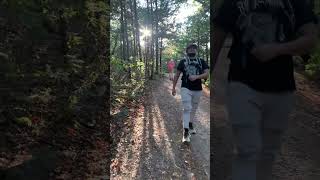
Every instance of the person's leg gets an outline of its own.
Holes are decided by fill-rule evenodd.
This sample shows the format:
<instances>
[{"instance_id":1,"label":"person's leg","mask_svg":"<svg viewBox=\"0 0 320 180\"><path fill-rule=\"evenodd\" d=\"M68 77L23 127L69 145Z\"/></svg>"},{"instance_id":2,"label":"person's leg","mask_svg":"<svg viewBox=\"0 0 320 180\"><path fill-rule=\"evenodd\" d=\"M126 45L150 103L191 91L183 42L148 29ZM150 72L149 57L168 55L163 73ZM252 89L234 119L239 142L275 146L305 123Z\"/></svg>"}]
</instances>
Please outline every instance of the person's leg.
<instances>
[{"instance_id":1,"label":"person's leg","mask_svg":"<svg viewBox=\"0 0 320 180\"><path fill-rule=\"evenodd\" d=\"M257 92L253 90L244 84L235 82L231 82L228 87L227 98L227 103L229 119L231 121L233 133L234 142L236 147L236 152L233 160L232 167L232 180L256 180L256 171L257 161L259 157L261 150L261 130L260 126L261 120L261 102L257 95Z\"/></svg>"},{"instance_id":2,"label":"person's leg","mask_svg":"<svg viewBox=\"0 0 320 180\"><path fill-rule=\"evenodd\" d=\"M200 100L200 96L201 98L202 91L192 91L192 107L190 121L192 123L194 122L196 111L198 107Z\"/></svg>"},{"instance_id":3,"label":"person's leg","mask_svg":"<svg viewBox=\"0 0 320 180\"><path fill-rule=\"evenodd\" d=\"M194 125L195 118L196 112L197 109L200 101L200 96L201 98L202 91L192 91L192 107L191 114L189 126L190 132L192 134L196 134L196 131Z\"/></svg>"},{"instance_id":4,"label":"person's leg","mask_svg":"<svg viewBox=\"0 0 320 180\"><path fill-rule=\"evenodd\" d=\"M190 115L192 107L191 101L192 99L191 91L185 88L181 88L181 96L183 107L183 135L182 142L190 142L190 134L189 129Z\"/></svg>"},{"instance_id":5,"label":"person's leg","mask_svg":"<svg viewBox=\"0 0 320 180\"><path fill-rule=\"evenodd\" d=\"M189 129L190 115L192 107L191 100L192 102L191 91L186 88L181 88L181 96L183 107L183 128L185 129Z\"/></svg>"},{"instance_id":6,"label":"person's leg","mask_svg":"<svg viewBox=\"0 0 320 180\"><path fill-rule=\"evenodd\" d=\"M169 79L172 80L173 80L173 74L171 69L167 70L169 71Z\"/></svg>"},{"instance_id":7,"label":"person's leg","mask_svg":"<svg viewBox=\"0 0 320 180\"><path fill-rule=\"evenodd\" d=\"M293 106L294 97L293 93L284 93L286 94L272 95L263 95L264 107L264 111L262 117L262 124L263 130L262 139L263 137L262 146L262 156L258 166L257 177L258 175L258 180L272 180L272 169L273 163L281 147L281 143L282 137L284 133L287 128L288 118L289 118L289 114Z\"/></svg>"}]
</instances>

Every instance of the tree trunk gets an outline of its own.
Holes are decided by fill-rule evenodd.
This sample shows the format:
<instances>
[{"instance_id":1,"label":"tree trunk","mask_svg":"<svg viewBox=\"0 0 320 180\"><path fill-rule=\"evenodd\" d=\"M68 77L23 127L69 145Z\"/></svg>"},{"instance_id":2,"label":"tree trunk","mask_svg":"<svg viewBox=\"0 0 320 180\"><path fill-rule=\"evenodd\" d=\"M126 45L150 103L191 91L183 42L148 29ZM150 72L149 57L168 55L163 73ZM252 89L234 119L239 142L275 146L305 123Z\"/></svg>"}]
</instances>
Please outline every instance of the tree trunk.
<instances>
[{"instance_id":1,"label":"tree trunk","mask_svg":"<svg viewBox=\"0 0 320 180\"><path fill-rule=\"evenodd\" d=\"M131 27L133 38L133 40L131 44L132 45L131 47L132 53L131 53L134 59L136 59L137 55L137 50L136 41L137 43L136 36L136 31L139 29L135 29L134 20L134 15L133 15L134 13L133 4L132 0L129 0L130 9L130 13Z\"/></svg>"},{"instance_id":2,"label":"tree trunk","mask_svg":"<svg viewBox=\"0 0 320 180\"><path fill-rule=\"evenodd\" d=\"M139 32L140 33L138 17L137 10L137 5L136 0L133 0L134 6L133 4L134 12L134 16L136 35L137 46L139 59L142 60L141 46L140 43L140 36Z\"/></svg>"},{"instance_id":3,"label":"tree trunk","mask_svg":"<svg viewBox=\"0 0 320 180\"><path fill-rule=\"evenodd\" d=\"M155 4L156 8L155 6L156 16L156 30L155 34L156 42L155 40L156 46L156 74L159 74L159 36L158 38L159 34L159 21L158 6L158 0L155 0Z\"/></svg>"},{"instance_id":4,"label":"tree trunk","mask_svg":"<svg viewBox=\"0 0 320 180\"><path fill-rule=\"evenodd\" d=\"M121 34L121 40L122 42L121 47L122 53L121 51L122 58L125 62L126 58L126 51L125 46L126 48L125 43L125 34L124 30L125 32L124 28L125 30L124 25L124 15L123 0L118 1L120 2L120 24L121 28L120 26L121 31L120 36Z\"/></svg>"},{"instance_id":5,"label":"tree trunk","mask_svg":"<svg viewBox=\"0 0 320 180\"><path fill-rule=\"evenodd\" d=\"M128 19L128 11L126 9L126 0L124 0L123 9L124 7L123 11L124 9L124 34L125 40L126 60L129 61L129 55L130 57L129 51L130 47L129 46L128 29L128 21L127 23Z\"/></svg>"},{"instance_id":6,"label":"tree trunk","mask_svg":"<svg viewBox=\"0 0 320 180\"><path fill-rule=\"evenodd\" d=\"M198 56L201 57L201 53L200 44L200 31L198 27L197 30L197 40L198 52Z\"/></svg>"},{"instance_id":7,"label":"tree trunk","mask_svg":"<svg viewBox=\"0 0 320 180\"><path fill-rule=\"evenodd\" d=\"M154 19L153 8L153 4L152 0L150 0L150 11L151 15L150 13L151 17L151 74L150 79L153 79L154 71L154 42L155 44L154 37Z\"/></svg>"},{"instance_id":8,"label":"tree trunk","mask_svg":"<svg viewBox=\"0 0 320 180\"><path fill-rule=\"evenodd\" d=\"M124 35L125 45L124 43L125 47L125 59L127 63L131 63L129 58L130 56L130 52L129 54L130 49L128 31L128 11L126 5L127 1L125 0L124 1L123 5L124 17ZM131 79L131 67L129 67L128 70L128 74L130 81Z\"/></svg>"},{"instance_id":9,"label":"tree trunk","mask_svg":"<svg viewBox=\"0 0 320 180\"><path fill-rule=\"evenodd\" d=\"M148 50L148 46L147 37L144 38L146 39L144 45L145 43L145 58L146 74L146 80L149 76L149 63ZM147 1L147 7L148 17L150 17L149 6L149 0L145 0ZM149 21L147 19L147 24L148 24ZM146 28L148 28L148 27L146 24Z\"/></svg>"},{"instance_id":10,"label":"tree trunk","mask_svg":"<svg viewBox=\"0 0 320 180\"><path fill-rule=\"evenodd\" d=\"M118 39L119 35L117 35L114 41L115 43L113 48L111 52L111 56L113 56L117 47L118 43Z\"/></svg>"},{"instance_id":11,"label":"tree trunk","mask_svg":"<svg viewBox=\"0 0 320 180\"><path fill-rule=\"evenodd\" d=\"M208 65L209 63L209 50L208 43L206 43L206 61Z\"/></svg>"},{"instance_id":12,"label":"tree trunk","mask_svg":"<svg viewBox=\"0 0 320 180\"><path fill-rule=\"evenodd\" d=\"M150 70L149 65L149 52L148 43L149 45L148 40L148 38L145 36L144 40L145 38L145 78L147 79L149 76L149 68Z\"/></svg>"},{"instance_id":13,"label":"tree trunk","mask_svg":"<svg viewBox=\"0 0 320 180\"><path fill-rule=\"evenodd\" d=\"M160 37L160 48L161 46L160 53L159 61L160 65L160 74L162 74L162 46L163 48L162 41L162 37Z\"/></svg>"}]
</instances>

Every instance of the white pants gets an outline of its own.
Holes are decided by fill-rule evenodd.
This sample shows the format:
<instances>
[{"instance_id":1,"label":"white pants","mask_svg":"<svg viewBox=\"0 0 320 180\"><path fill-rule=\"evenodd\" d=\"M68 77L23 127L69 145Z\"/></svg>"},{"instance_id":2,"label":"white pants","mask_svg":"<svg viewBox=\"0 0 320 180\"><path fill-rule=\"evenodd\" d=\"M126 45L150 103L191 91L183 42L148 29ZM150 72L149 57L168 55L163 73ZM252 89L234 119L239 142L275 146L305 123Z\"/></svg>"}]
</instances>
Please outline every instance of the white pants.
<instances>
[{"instance_id":1,"label":"white pants","mask_svg":"<svg viewBox=\"0 0 320 180\"><path fill-rule=\"evenodd\" d=\"M189 122L193 122L197 108L199 104L200 99L202 92L203 91L192 91L186 88L181 88L181 96L183 107L183 128L189 128Z\"/></svg>"},{"instance_id":2,"label":"white pants","mask_svg":"<svg viewBox=\"0 0 320 180\"><path fill-rule=\"evenodd\" d=\"M281 145L282 137L287 128L289 115L294 103L294 92L280 93L262 93L254 90L243 83L235 82L229 82L227 94L227 101L229 118L232 125L233 135L237 151L233 160L232 171L233 180L263 180L272 178L272 166L277 154L279 153Z\"/></svg>"}]
</instances>

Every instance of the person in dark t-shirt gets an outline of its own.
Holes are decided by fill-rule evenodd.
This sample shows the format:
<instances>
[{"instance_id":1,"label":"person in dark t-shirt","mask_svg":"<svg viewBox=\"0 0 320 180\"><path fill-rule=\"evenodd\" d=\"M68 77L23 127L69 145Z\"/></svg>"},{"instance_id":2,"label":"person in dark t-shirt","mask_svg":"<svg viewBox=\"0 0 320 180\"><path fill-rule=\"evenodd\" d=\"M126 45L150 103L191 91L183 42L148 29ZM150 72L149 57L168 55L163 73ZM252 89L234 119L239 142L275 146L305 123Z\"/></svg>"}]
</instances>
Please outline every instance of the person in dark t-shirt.
<instances>
[{"instance_id":1,"label":"person in dark t-shirt","mask_svg":"<svg viewBox=\"0 0 320 180\"><path fill-rule=\"evenodd\" d=\"M179 61L173 83L172 95L175 96L176 92L175 88L181 73L183 74L181 80L181 96L183 107L183 129L184 127L182 142L190 142L190 134L195 134L196 132L194 128L193 122L197 108L199 103L202 90L202 83L201 79L206 79L209 74L209 68L206 62L202 59L197 56L197 44L189 44L186 49L187 57Z\"/></svg>"},{"instance_id":2,"label":"person in dark t-shirt","mask_svg":"<svg viewBox=\"0 0 320 180\"><path fill-rule=\"evenodd\" d=\"M281 145L281 137L287 128L288 117L294 101L294 92L296 88L294 77L293 60L292 56L306 54L316 45L317 34L311 7L306 1L300 0L224 0L218 12L214 18L213 41L213 47L212 68L213 70L227 34L231 32L233 39L233 43L229 52L228 56L231 62L229 68L227 94L227 101L228 117L231 121L236 151L232 166L232 180L254 180L271 179L271 172L272 166L275 156Z\"/></svg>"}]
</instances>

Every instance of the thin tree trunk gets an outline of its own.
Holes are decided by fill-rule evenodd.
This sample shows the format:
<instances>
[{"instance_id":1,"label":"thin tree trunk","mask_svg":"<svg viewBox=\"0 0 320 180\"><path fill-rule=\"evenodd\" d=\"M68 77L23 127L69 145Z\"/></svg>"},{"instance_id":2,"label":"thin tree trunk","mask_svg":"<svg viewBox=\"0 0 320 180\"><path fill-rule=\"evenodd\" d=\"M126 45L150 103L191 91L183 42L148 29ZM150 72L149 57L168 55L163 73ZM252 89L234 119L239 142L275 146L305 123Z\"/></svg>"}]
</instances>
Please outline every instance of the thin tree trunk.
<instances>
[{"instance_id":1,"label":"thin tree trunk","mask_svg":"<svg viewBox=\"0 0 320 180\"><path fill-rule=\"evenodd\" d=\"M149 50L148 43L146 40L145 44L146 54L146 65L145 63L146 67L146 74L147 76L146 75L147 78L150 77L150 73L149 68L150 70L149 65ZM148 17L150 17L150 10L149 5L150 7L149 2L151 1L147 0L147 7ZM149 24L150 20L147 20L148 23L147 24ZM147 29L148 27L146 24ZM150 30L150 27L149 28Z\"/></svg>"},{"instance_id":2,"label":"thin tree trunk","mask_svg":"<svg viewBox=\"0 0 320 180\"><path fill-rule=\"evenodd\" d=\"M206 43L206 61L208 65L209 63L209 52L208 43Z\"/></svg>"},{"instance_id":3,"label":"thin tree trunk","mask_svg":"<svg viewBox=\"0 0 320 180\"><path fill-rule=\"evenodd\" d=\"M121 34L120 32L121 38L121 52L122 58L125 62L126 58L125 41L124 22L124 15L123 0L120 0L120 24Z\"/></svg>"},{"instance_id":4,"label":"thin tree trunk","mask_svg":"<svg viewBox=\"0 0 320 180\"><path fill-rule=\"evenodd\" d=\"M134 11L135 27L136 33L135 31L136 35L136 39L137 43L136 43L138 47L137 46L138 51L138 55L141 61L142 59L141 47L140 42L140 36L139 32L140 33L138 17L137 10L137 5L136 0L133 0L134 6L133 4Z\"/></svg>"},{"instance_id":5,"label":"thin tree trunk","mask_svg":"<svg viewBox=\"0 0 320 180\"><path fill-rule=\"evenodd\" d=\"M127 63L131 63L129 58L130 56L129 50L130 50L129 40L128 33L128 11L126 5L127 1L125 0L124 1L123 5L124 19L124 40L125 44L124 42L125 50L125 59ZM130 81L131 79L131 69L129 66L128 70L128 74Z\"/></svg>"},{"instance_id":6,"label":"thin tree trunk","mask_svg":"<svg viewBox=\"0 0 320 180\"><path fill-rule=\"evenodd\" d=\"M150 78L153 79L154 71L154 41L155 43L154 38L154 19L153 8L153 4L152 0L150 0L150 9L151 15L150 13L151 17L151 32L152 30L151 37L151 64L152 62L151 67L151 74Z\"/></svg>"},{"instance_id":7,"label":"thin tree trunk","mask_svg":"<svg viewBox=\"0 0 320 180\"><path fill-rule=\"evenodd\" d=\"M144 61L145 67L145 78L146 80L149 76L149 72L148 74L149 71L148 68L149 70L148 65L148 52L147 43L148 45L147 41L147 37L145 35L144 40L145 44L144 42L145 46L144 44L145 48L144 46L145 51L144 49L145 53L144 51L145 55L145 59Z\"/></svg>"},{"instance_id":8,"label":"thin tree trunk","mask_svg":"<svg viewBox=\"0 0 320 180\"><path fill-rule=\"evenodd\" d=\"M198 26L197 31L197 39L198 53L199 57L201 57L201 52L200 49L201 51L200 46L200 31Z\"/></svg>"},{"instance_id":9,"label":"thin tree trunk","mask_svg":"<svg viewBox=\"0 0 320 180\"><path fill-rule=\"evenodd\" d=\"M160 48L161 46L160 53L159 61L160 65L160 74L162 74L162 46L163 48L162 43L162 37L160 37Z\"/></svg>"},{"instance_id":10,"label":"thin tree trunk","mask_svg":"<svg viewBox=\"0 0 320 180\"><path fill-rule=\"evenodd\" d=\"M114 46L111 52L111 56L113 56L117 47L118 43L118 39L119 35L117 35L114 42L115 42Z\"/></svg>"},{"instance_id":11,"label":"thin tree trunk","mask_svg":"<svg viewBox=\"0 0 320 180\"><path fill-rule=\"evenodd\" d=\"M137 29L135 29L134 21L134 17L133 15L134 13L133 4L132 0L129 0L130 9L130 13L131 27L133 37L133 41L131 43L132 46L131 47L132 53L131 53L134 58L135 60L137 56L136 40L136 33Z\"/></svg>"},{"instance_id":12,"label":"thin tree trunk","mask_svg":"<svg viewBox=\"0 0 320 180\"><path fill-rule=\"evenodd\" d=\"M127 23L128 15L127 16L128 11L126 9L126 0L124 0L123 8L124 12L124 32L125 46L126 56L126 60L129 61L129 55L130 57L129 51L130 47L129 46L128 29L128 21Z\"/></svg>"},{"instance_id":13,"label":"thin tree trunk","mask_svg":"<svg viewBox=\"0 0 320 180\"><path fill-rule=\"evenodd\" d=\"M156 42L155 40L156 46L156 74L159 74L159 36L158 38L159 34L159 21L158 6L158 0L155 0L155 4L156 8L155 6L156 16L156 30L155 34Z\"/></svg>"}]
</instances>

